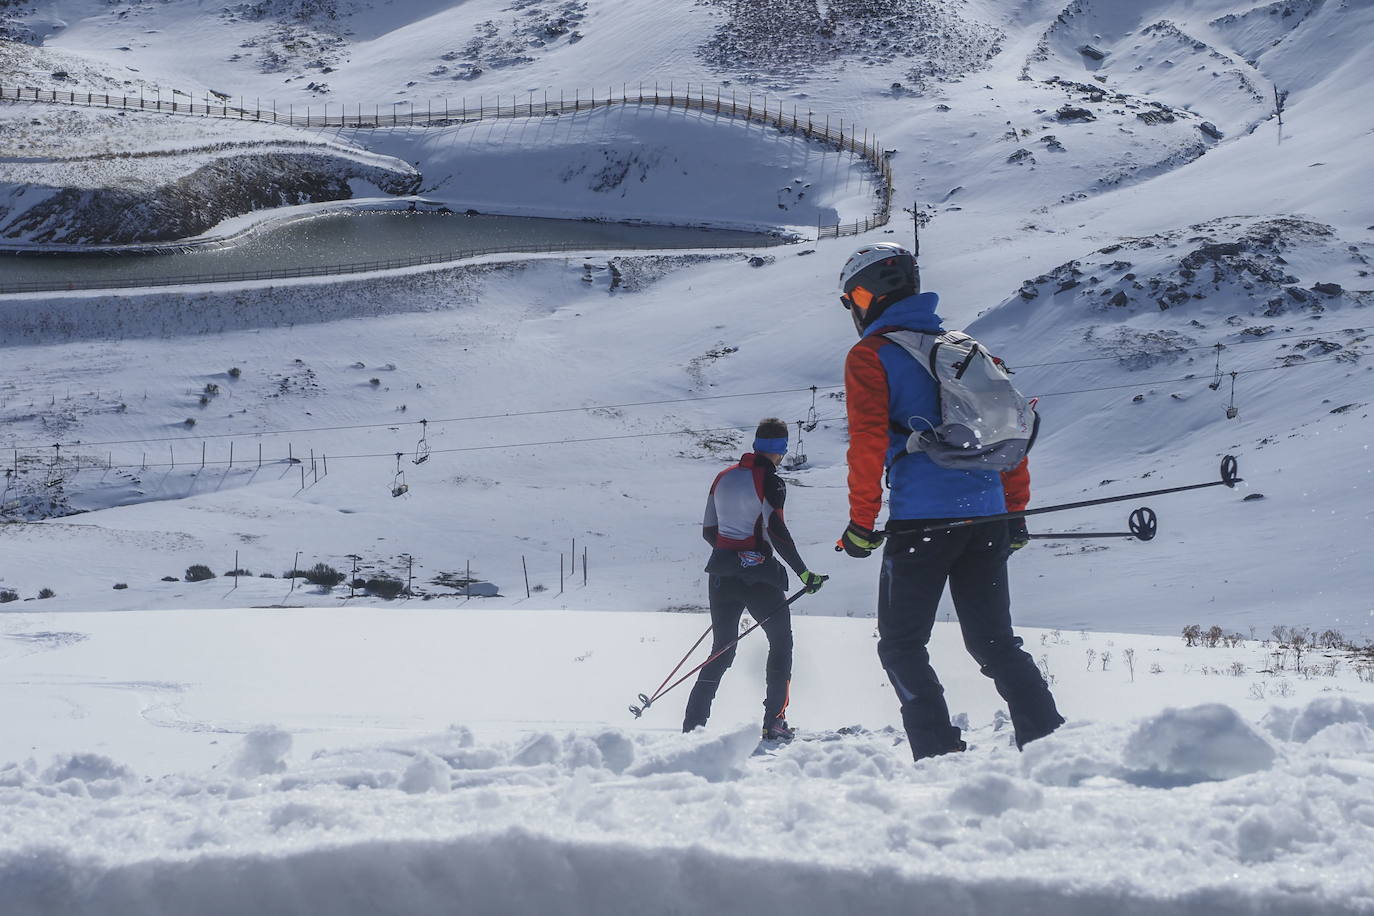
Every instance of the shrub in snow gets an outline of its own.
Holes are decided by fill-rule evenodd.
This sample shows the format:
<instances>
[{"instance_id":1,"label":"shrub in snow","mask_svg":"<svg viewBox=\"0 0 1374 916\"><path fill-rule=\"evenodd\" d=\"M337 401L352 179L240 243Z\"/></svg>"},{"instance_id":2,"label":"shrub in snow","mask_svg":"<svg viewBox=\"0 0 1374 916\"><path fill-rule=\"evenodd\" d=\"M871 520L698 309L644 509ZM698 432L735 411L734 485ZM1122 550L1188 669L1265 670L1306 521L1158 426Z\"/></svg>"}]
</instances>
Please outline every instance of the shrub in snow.
<instances>
[{"instance_id":1,"label":"shrub in snow","mask_svg":"<svg viewBox=\"0 0 1374 916\"><path fill-rule=\"evenodd\" d=\"M342 573L324 563L318 563L309 569L296 574L312 584L330 588L342 582L347 577Z\"/></svg>"},{"instance_id":2,"label":"shrub in snow","mask_svg":"<svg viewBox=\"0 0 1374 916\"><path fill-rule=\"evenodd\" d=\"M422 750L417 752L415 756L404 772L399 783L399 789L410 794L420 794L431 791L443 793L451 790L450 767L445 761L431 753Z\"/></svg>"},{"instance_id":3,"label":"shrub in snow","mask_svg":"<svg viewBox=\"0 0 1374 916\"><path fill-rule=\"evenodd\" d=\"M231 367L228 371L229 378L238 379L241 375L241 369L237 367Z\"/></svg>"},{"instance_id":4,"label":"shrub in snow","mask_svg":"<svg viewBox=\"0 0 1374 916\"><path fill-rule=\"evenodd\" d=\"M195 418L187 418L182 422L187 428L192 427L197 424Z\"/></svg>"},{"instance_id":5,"label":"shrub in snow","mask_svg":"<svg viewBox=\"0 0 1374 916\"><path fill-rule=\"evenodd\" d=\"M1234 709L1223 704L1205 704L1185 709L1170 708L1142 722L1125 744L1122 763L1135 773L1137 782L1146 784L1181 785L1210 780L1223 780L1267 769L1272 765L1276 755L1272 746L1246 723Z\"/></svg>"},{"instance_id":6,"label":"shrub in snow","mask_svg":"<svg viewBox=\"0 0 1374 916\"><path fill-rule=\"evenodd\" d=\"M18 601L19 597L18 593L12 590L4 589L0 589L0 603L6 603Z\"/></svg>"},{"instance_id":7,"label":"shrub in snow","mask_svg":"<svg viewBox=\"0 0 1374 916\"><path fill-rule=\"evenodd\" d=\"M162 577L161 581L166 582L176 582L181 581L176 577L171 575Z\"/></svg>"},{"instance_id":8,"label":"shrub in snow","mask_svg":"<svg viewBox=\"0 0 1374 916\"><path fill-rule=\"evenodd\" d=\"M193 564L186 569L184 576L185 581L190 582L194 582L203 581L215 578L215 574L206 566L202 564Z\"/></svg>"},{"instance_id":9,"label":"shrub in snow","mask_svg":"<svg viewBox=\"0 0 1374 916\"><path fill-rule=\"evenodd\" d=\"M114 590L124 590L128 588L127 583L116 583L112 586Z\"/></svg>"},{"instance_id":10,"label":"shrub in snow","mask_svg":"<svg viewBox=\"0 0 1374 916\"><path fill-rule=\"evenodd\" d=\"M232 569L223 574L226 577L230 577L234 578L241 577L250 577L253 575L250 570L242 569Z\"/></svg>"},{"instance_id":11,"label":"shrub in snow","mask_svg":"<svg viewBox=\"0 0 1374 916\"><path fill-rule=\"evenodd\" d=\"M365 584L368 592L373 595L387 599L391 599L400 595L404 589L404 583L396 579L388 577L375 577L367 580Z\"/></svg>"},{"instance_id":12,"label":"shrub in snow","mask_svg":"<svg viewBox=\"0 0 1374 916\"><path fill-rule=\"evenodd\" d=\"M51 589L46 587L38 591L37 598L42 599L48 599L56 596L56 593Z\"/></svg>"},{"instance_id":13,"label":"shrub in snow","mask_svg":"<svg viewBox=\"0 0 1374 916\"><path fill-rule=\"evenodd\" d=\"M1035 810L1042 806L1043 794L1039 787L1031 783L994 773L985 773L968 780L953 790L948 799L948 804L952 807L985 816L997 816L1013 809Z\"/></svg>"},{"instance_id":14,"label":"shrub in snow","mask_svg":"<svg viewBox=\"0 0 1374 916\"><path fill-rule=\"evenodd\" d=\"M292 745L292 739L289 733L274 726L263 726L251 730L245 737L237 755L231 763L230 770L238 776L253 777L283 772L286 767L284 760Z\"/></svg>"}]
</instances>

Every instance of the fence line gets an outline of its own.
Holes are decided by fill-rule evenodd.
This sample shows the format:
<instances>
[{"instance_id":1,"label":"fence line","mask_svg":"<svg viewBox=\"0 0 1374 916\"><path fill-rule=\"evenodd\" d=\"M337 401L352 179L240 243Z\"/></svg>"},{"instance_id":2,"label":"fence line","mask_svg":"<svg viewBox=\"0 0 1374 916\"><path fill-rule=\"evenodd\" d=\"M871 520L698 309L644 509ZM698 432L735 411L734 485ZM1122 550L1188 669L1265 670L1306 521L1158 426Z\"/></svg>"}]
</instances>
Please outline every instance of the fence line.
<instances>
[{"instance_id":1,"label":"fence line","mask_svg":"<svg viewBox=\"0 0 1374 916\"><path fill-rule=\"evenodd\" d=\"M840 119L834 128L828 115L821 121L809 109L803 117L795 103L789 116L781 99L775 109L765 93L756 101L754 92L741 101L733 88L728 96L717 86L713 97L704 86L679 90L672 84L665 92L656 84L651 94L642 86L633 92L624 86L618 97L611 86L601 97L592 89L585 97L579 89L570 100L562 90L555 101L546 91L537 103L531 91L523 104L513 96L507 107L498 95L493 106L481 95L477 107L469 107L466 96L456 108L446 98L437 110L431 100L422 111L413 103L374 104L370 113L362 103L337 105L337 112L331 113L331 103L305 107L305 114L298 114L293 103L284 114L270 100L265 107L259 98L249 107L241 96L237 105L221 94L198 102L189 94L173 89L171 100L147 97L141 90L138 96L45 89L0 84L0 100L24 101L157 112L313 128L375 129L385 127L443 127L489 119L549 117L615 106L663 106L693 110L770 125L784 132L802 133L807 138L835 144L838 150L852 152L870 165L881 181L879 209L870 217L855 223L818 226L818 239L855 235L889 222L893 180L890 164L876 134Z\"/></svg>"}]
</instances>

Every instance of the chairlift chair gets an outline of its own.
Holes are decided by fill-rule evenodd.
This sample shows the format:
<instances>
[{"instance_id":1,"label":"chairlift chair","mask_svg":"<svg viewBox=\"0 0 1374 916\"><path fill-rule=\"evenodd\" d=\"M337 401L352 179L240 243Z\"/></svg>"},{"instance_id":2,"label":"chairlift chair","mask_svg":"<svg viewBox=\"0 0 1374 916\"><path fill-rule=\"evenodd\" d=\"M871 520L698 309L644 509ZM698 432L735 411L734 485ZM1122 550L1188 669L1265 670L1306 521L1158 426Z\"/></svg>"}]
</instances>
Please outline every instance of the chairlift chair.
<instances>
[{"instance_id":1,"label":"chairlift chair","mask_svg":"<svg viewBox=\"0 0 1374 916\"><path fill-rule=\"evenodd\" d=\"M419 465L424 463L429 459L431 451L427 439L427 420L421 420L422 432L416 448L415 456L412 460L412 464Z\"/></svg>"}]
</instances>

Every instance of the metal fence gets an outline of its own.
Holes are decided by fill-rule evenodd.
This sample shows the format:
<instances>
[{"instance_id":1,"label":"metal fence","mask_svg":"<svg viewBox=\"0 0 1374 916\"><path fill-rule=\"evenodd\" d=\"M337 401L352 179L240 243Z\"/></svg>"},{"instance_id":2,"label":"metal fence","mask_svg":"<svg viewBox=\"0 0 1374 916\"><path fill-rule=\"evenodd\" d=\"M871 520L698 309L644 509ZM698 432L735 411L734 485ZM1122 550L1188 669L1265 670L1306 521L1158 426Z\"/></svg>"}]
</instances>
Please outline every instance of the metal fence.
<instances>
[{"instance_id":1,"label":"metal fence","mask_svg":"<svg viewBox=\"0 0 1374 916\"><path fill-rule=\"evenodd\" d=\"M615 106L663 106L693 110L770 125L780 130L835 145L838 150L852 152L871 166L880 182L880 206L872 216L856 223L818 226L818 239L854 235L888 223L892 193L892 169L876 134L840 119L834 123L794 104L789 115L784 102L751 92L741 99L737 91L690 86L631 90L625 85L618 96L610 86L602 96L595 91L559 92L556 99L546 91L538 101L531 90L523 103L514 95L507 105L499 94L493 102L480 95L476 106L471 106L465 96L456 104L445 98L438 107L431 101L422 109L410 103L372 104L370 113L362 103L308 106L301 113L293 103L283 113L272 101L238 99L208 93L200 102L188 93L173 89L171 100L156 96L68 91L0 84L0 100L33 102L146 111L314 128L373 129L387 127L443 127L489 119L550 117Z\"/></svg>"}]
</instances>

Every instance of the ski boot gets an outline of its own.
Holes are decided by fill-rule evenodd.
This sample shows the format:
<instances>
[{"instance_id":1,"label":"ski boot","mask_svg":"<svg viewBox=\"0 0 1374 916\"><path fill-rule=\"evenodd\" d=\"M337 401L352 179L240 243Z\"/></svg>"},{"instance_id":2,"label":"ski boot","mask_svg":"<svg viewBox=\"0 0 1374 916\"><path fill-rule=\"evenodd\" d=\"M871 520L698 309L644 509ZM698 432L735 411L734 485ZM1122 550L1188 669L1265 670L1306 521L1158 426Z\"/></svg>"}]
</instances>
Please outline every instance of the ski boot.
<instances>
[{"instance_id":1,"label":"ski boot","mask_svg":"<svg viewBox=\"0 0 1374 916\"><path fill-rule=\"evenodd\" d=\"M785 719L779 718L773 718L764 723L762 730L762 740L774 742L790 742L795 736L795 730L789 726Z\"/></svg>"}]
</instances>

